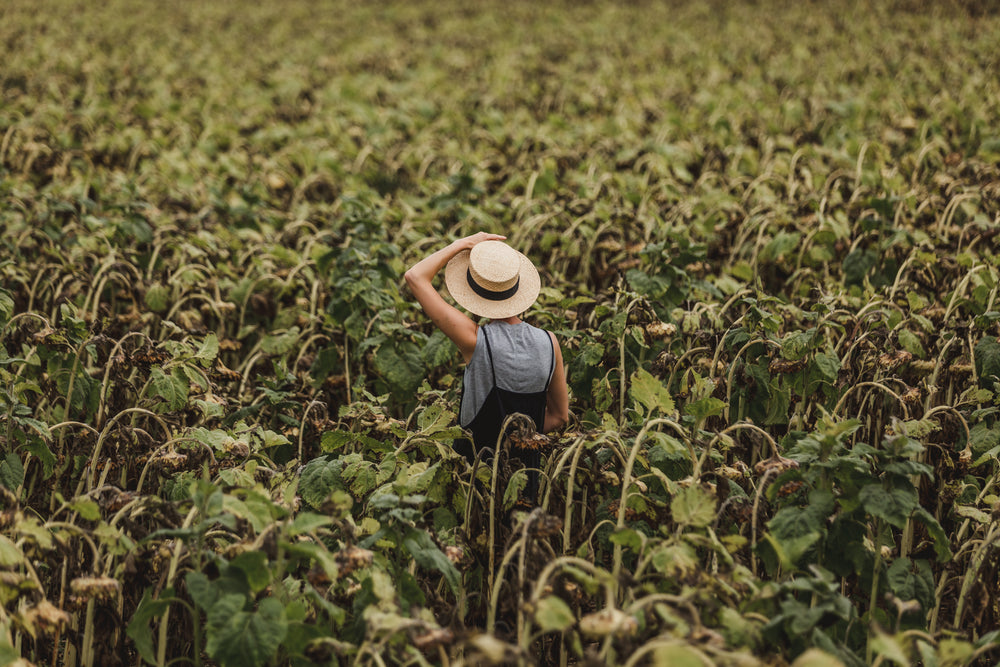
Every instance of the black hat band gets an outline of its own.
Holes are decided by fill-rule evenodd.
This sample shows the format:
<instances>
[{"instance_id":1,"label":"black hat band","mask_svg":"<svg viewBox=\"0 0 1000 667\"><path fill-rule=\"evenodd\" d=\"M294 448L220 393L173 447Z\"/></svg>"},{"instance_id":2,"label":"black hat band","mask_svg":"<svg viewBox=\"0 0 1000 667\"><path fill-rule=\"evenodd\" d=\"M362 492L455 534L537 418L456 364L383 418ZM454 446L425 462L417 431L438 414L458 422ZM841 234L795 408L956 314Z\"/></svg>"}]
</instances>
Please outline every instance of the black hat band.
<instances>
[{"instance_id":1,"label":"black hat band","mask_svg":"<svg viewBox=\"0 0 1000 667\"><path fill-rule=\"evenodd\" d=\"M473 277L470 269L467 269L467 281L472 290L478 295L490 301L503 301L513 296L518 292L520 276L512 287L502 291L492 291L483 287L476 282Z\"/></svg>"}]
</instances>

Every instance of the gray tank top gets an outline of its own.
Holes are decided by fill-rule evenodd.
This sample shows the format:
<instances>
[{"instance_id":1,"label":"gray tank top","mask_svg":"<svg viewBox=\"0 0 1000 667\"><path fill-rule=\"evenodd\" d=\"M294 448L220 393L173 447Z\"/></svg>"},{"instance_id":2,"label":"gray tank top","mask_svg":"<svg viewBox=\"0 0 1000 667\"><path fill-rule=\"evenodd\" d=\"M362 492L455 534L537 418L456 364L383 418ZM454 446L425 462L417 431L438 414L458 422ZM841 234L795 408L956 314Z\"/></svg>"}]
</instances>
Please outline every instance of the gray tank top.
<instances>
[{"instance_id":1,"label":"gray tank top","mask_svg":"<svg viewBox=\"0 0 1000 667\"><path fill-rule=\"evenodd\" d=\"M508 391L526 394L545 391L554 368L554 352L549 334L543 330L523 322L512 324L500 321L492 321L483 326L488 327L489 346L492 355L497 387ZM464 371L462 400L459 418L459 424L466 428L476 416L493 387L493 377L482 327L477 332L477 342L472 356Z\"/></svg>"}]
</instances>

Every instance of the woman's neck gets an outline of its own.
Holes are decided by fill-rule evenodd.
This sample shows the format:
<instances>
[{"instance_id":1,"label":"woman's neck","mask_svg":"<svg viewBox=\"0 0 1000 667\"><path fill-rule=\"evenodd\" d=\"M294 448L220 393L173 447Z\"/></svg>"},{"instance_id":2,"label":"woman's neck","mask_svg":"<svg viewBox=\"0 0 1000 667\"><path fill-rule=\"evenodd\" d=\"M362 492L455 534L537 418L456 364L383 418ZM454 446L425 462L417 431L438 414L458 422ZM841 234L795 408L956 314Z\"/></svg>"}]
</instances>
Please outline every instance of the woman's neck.
<instances>
[{"instance_id":1,"label":"woman's neck","mask_svg":"<svg viewBox=\"0 0 1000 667\"><path fill-rule=\"evenodd\" d=\"M493 322L503 322L509 324L517 324L522 322L518 316L512 316L507 318L491 319L488 321Z\"/></svg>"}]
</instances>

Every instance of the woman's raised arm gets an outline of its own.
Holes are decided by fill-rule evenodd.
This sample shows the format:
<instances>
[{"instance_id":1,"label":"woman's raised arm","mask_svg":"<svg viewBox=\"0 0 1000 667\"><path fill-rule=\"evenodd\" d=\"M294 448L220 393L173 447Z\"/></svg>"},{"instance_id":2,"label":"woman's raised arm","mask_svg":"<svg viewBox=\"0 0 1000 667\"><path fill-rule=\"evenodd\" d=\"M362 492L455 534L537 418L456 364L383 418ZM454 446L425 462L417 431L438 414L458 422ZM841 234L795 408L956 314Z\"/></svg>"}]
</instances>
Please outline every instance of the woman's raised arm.
<instances>
[{"instance_id":1,"label":"woman's raised arm","mask_svg":"<svg viewBox=\"0 0 1000 667\"><path fill-rule=\"evenodd\" d=\"M480 242L490 240L505 240L505 236L480 232L456 241L423 259L408 269L404 275L407 284L424 311L437 327L455 343L466 362L470 360L476 344L478 326L472 319L446 301L432 284L433 278L451 259L464 250L469 250Z\"/></svg>"}]
</instances>

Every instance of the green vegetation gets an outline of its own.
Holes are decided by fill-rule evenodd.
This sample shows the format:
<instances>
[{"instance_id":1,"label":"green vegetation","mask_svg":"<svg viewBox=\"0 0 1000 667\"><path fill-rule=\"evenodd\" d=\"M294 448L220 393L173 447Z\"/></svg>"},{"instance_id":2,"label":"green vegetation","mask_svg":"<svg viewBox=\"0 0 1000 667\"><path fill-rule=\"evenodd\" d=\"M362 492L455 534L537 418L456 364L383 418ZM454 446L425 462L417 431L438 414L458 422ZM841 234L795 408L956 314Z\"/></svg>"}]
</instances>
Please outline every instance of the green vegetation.
<instances>
[{"instance_id":1,"label":"green vegetation","mask_svg":"<svg viewBox=\"0 0 1000 667\"><path fill-rule=\"evenodd\" d=\"M0 16L0 665L539 664L995 664L1000 658L1000 259L1000 18L986 1L919 2L737 3L306 2L102 3L7 0ZM544 293L526 318L557 333L565 345L575 420L564 432L528 440L543 448L542 495L533 505L518 497L527 476L503 455L475 470L453 452L460 358L403 292L404 268L448 240L480 229L504 233L543 270Z\"/></svg>"}]
</instances>

